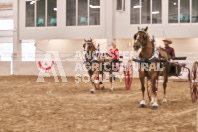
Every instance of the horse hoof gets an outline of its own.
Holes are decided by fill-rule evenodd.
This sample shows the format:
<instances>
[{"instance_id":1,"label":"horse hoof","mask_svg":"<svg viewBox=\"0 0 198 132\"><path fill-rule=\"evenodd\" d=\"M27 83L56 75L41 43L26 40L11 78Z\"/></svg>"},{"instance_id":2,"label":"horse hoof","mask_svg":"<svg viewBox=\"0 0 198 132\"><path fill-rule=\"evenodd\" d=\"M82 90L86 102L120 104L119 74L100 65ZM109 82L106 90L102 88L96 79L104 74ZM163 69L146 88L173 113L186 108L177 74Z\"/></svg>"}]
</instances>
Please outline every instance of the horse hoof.
<instances>
[{"instance_id":1,"label":"horse hoof","mask_svg":"<svg viewBox=\"0 0 198 132\"><path fill-rule=\"evenodd\" d=\"M162 104L166 105L167 103L167 99L165 97L162 102Z\"/></svg>"},{"instance_id":2,"label":"horse hoof","mask_svg":"<svg viewBox=\"0 0 198 132\"><path fill-rule=\"evenodd\" d=\"M96 93L94 91L90 91L91 95L92 94Z\"/></svg>"},{"instance_id":3,"label":"horse hoof","mask_svg":"<svg viewBox=\"0 0 198 132\"><path fill-rule=\"evenodd\" d=\"M158 106L152 106L152 109L158 109Z\"/></svg>"},{"instance_id":4,"label":"horse hoof","mask_svg":"<svg viewBox=\"0 0 198 132\"><path fill-rule=\"evenodd\" d=\"M146 108L146 105L145 104L141 104L140 103L139 108Z\"/></svg>"},{"instance_id":5,"label":"horse hoof","mask_svg":"<svg viewBox=\"0 0 198 132\"><path fill-rule=\"evenodd\" d=\"M105 88L104 85L101 89L102 90L106 89Z\"/></svg>"},{"instance_id":6,"label":"horse hoof","mask_svg":"<svg viewBox=\"0 0 198 132\"><path fill-rule=\"evenodd\" d=\"M163 105L167 105L169 103L165 102L162 102Z\"/></svg>"}]
</instances>

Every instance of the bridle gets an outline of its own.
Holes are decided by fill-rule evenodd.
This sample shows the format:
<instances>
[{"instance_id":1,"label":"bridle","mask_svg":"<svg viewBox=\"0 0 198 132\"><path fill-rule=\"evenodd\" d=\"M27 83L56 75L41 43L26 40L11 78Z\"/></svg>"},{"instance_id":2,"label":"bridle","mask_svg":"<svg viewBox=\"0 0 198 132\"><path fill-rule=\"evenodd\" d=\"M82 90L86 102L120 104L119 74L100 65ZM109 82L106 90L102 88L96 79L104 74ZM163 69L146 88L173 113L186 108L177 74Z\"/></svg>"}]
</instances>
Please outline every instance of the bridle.
<instances>
[{"instance_id":1,"label":"bridle","mask_svg":"<svg viewBox=\"0 0 198 132\"><path fill-rule=\"evenodd\" d=\"M85 45L82 46L84 47L84 51L87 52L88 55L90 52L94 52L93 56L92 56L92 59L88 59L88 58L87 59L85 54L85 60L84 60L84 64L85 62L90 62L90 63L96 60L96 58L98 58L98 55L99 55L99 45L98 48L95 48L95 46L93 45L93 42L87 42L86 40ZM94 51L89 51L89 50L87 50L87 49L91 49L91 47L94 47ZM87 47L88 46L88 48ZM92 45L91 45L92 44ZM86 50L85 50L86 49ZM92 54L92 53L91 53Z\"/></svg>"},{"instance_id":2,"label":"bridle","mask_svg":"<svg viewBox=\"0 0 198 132\"><path fill-rule=\"evenodd\" d=\"M146 58L141 58L141 54L139 54L140 61L145 62L146 60L151 61L153 61L153 57L155 57L155 52L156 54L155 49L155 41L153 36L153 40L151 41L151 45L153 46L149 47L148 45L149 41L148 43L149 40L148 35L146 32L146 31L141 30L139 31L138 32L138 33L134 35L134 38L135 40L140 42L140 44L139 45L134 45L134 49L135 48L138 46L138 49L141 45L143 49L147 49L148 48L152 49L152 53L150 57ZM138 39L136 35L138 34L139 36L141 33L145 33L143 35L143 41L140 40L138 36ZM143 44L146 43L146 45Z\"/></svg>"},{"instance_id":3,"label":"bridle","mask_svg":"<svg viewBox=\"0 0 198 132\"><path fill-rule=\"evenodd\" d=\"M143 47L141 48L145 48L147 47L142 44L147 43L147 33L143 30L139 30L138 33L139 36L141 33L144 33L143 37L143 41L142 41L138 38L137 40L137 35L135 33L134 37L134 41L135 40L139 41L141 46Z\"/></svg>"},{"instance_id":4,"label":"bridle","mask_svg":"<svg viewBox=\"0 0 198 132\"><path fill-rule=\"evenodd\" d=\"M94 43L90 42L87 42L86 40L85 45L83 45L84 49L84 51L86 51L88 52L87 47L88 45L89 50L92 46L90 45ZM85 49L86 49L86 50L85 50Z\"/></svg>"}]
</instances>

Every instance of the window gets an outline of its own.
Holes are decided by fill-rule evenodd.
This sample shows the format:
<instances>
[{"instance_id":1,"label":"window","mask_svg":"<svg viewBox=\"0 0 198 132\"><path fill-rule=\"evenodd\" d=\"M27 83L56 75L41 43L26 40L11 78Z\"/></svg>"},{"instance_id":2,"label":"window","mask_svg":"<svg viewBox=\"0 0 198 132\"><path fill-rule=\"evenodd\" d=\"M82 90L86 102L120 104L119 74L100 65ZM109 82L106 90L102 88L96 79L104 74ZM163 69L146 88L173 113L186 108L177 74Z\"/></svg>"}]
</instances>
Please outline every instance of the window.
<instances>
[{"instance_id":1,"label":"window","mask_svg":"<svg viewBox=\"0 0 198 132\"><path fill-rule=\"evenodd\" d=\"M192 22L194 23L198 22L198 0L192 0Z\"/></svg>"},{"instance_id":2,"label":"window","mask_svg":"<svg viewBox=\"0 0 198 132\"><path fill-rule=\"evenodd\" d=\"M35 25L35 4L31 4L33 3L29 1L30 2L26 2L26 27L34 27Z\"/></svg>"},{"instance_id":3,"label":"window","mask_svg":"<svg viewBox=\"0 0 198 132\"><path fill-rule=\"evenodd\" d=\"M12 61L13 47L13 43L0 43L0 61Z\"/></svg>"},{"instance_id":4,"label":"window","mask_svg":"<svg viewBox=\"0 0 198 132\"><path fill-rule=\"evenodd\" d=\"M66 7L66 25L69 26L75 26L76 24L76 0L67 0Z\"/></svg>"},{"instance_id":5,"label":"window","mask_svg":"<svg viewBox=\"0 0 198 132\"><path fill-rule=\"evenodd\" d=\"M88 8L87 4L88 6L88 0L79 0L78 3L78 25L88 25L88 19L87 21L88 17L88 13L87 15L88 11L87 13Z\"/></svg>"},{"instance_id":6,"label":"window","mask_svg":"<svg viewBox=\"0 0 198 132\"><path fill-rule=\"evenodd\" d=\"M169 23L190 23L190 0L169 0ZM197 10L196 11L192 11L192 13L196 12ZM194 6L193 4L192 7ZM192 1L193 3L193 0ZM178 4L179 3L181 4Z\"/></svg>"},{"instance_id":7,"label":"window","mask_svg":"<svg viewBox=\"0 0 198 132\"><path fill-rule=\"evenodd\" d=\"M141 9L140 1L138 0L132 0L131 3L131 24L140 24L140 7Z\"/></svg>"},{"instance_id":8,"label":"window","mask_svg":"<svg viewBox=\"0 0 198 132\"><path fill-rule=\"evenodd\" d=\"M122 0L117 0L117 10L122 10Z\"/></svg>"},{"instance_id":9,"label":"window","mask_svg":"<svg viewBox=\"0 0 198 132\"><path fill-rule=\"evenodd\" d=\"M169 23L178 23L178 0L169 0Z\"/></svg>"},{"instance_id":10,"label":"window","mask_svg":"<svg viewBox=\"0 0 198 132\"><path fill-rule=\"evenodd\" d=\"M150 0L140 0L142 1L141 6L142 4L141 8L142 6L141 10L142 8L141 12L142 10L141 15L141 24L149 24L151 19L150 16Z\"/></svg>"},{"instance_id":11,"label":"window","mask_svg":"<svg viewBox=\"0 0 198 132\"><path fill-rule=\"evenodd\" d=\"M36 9L37 13L36 11L37 17L36 26L39 27L44 27L45 25L45 0L41 0L36 2L37 6L37 11Z\"/></svg>"},{"instance_id":12,"label":"window","mask_svg":"<svg viewBox=\"0 0 198 132\"><path fill-rule=\"evenodd\" d=\"M189 23L190 21L190 1L188 0L180 0L180 23Z\"/></svg>"},{"instance_id":13,"label":"window","mask_svg":"<svg viewBox=\"0 0 198 132\"><path fill-rule=\"evenodd\" d=\"M117 6L116 10L121 11L125 11L125 0L117 0Z\"/></svg>"},{"instance_id":14,"label":"window","mask_svg":"<svg viewBox=\"0 0 198 132\"><path fill-rule=\"evenodd\" d=\"M162 1L160 0L153 0L152 5L152 23L162 23L162 7L161 9L162 5Z\"/></svg>"},{"instance_id":15,"label":"window","mask_svg":"<svg viewBox=\"0 0 198 132\"><path fill-rule=\"evenodd\" d=\"M90 9L89 21L89 25L100 25L100 0L90 0L90 2L89 9L90 7L89 11Z\"/></svg>"},{"instance_id":16,"label":"window","mask_svg":"<svg viewBox=\"0 0 198 132\"><path fill-rule=\"evenodd\" d=\"M66 0L66 26L78 26L95 25L100 25L100 0Z\"/></svg>"},{"instance_id":17,"label":"window","mask_svg":"<svg viewBox=\"0 0 198 132\"><path fill-rule=\"evenodd\" d=\"M48 8L47 19L47 25L50 26L56 26L57 24L57 9L56 0L48 0L48 6L47 10Z\"/></svg>"},{"instance_id":18,"label":"window","mask_svg":"<svg viewBox=\"0 0 198 132\"><path fill-rule=\"evenodd\" d=\"M22 61L35 61L35 47L34 44L36 43L22 43Z\"/></svg>"},{"instance_id":19,"label":"window","mask_svg":"<svg viewBox=\"0 0 198 132\"><path fill-rule=\"evenodd\" d=\"M131 0L131 14L130 23L133 24L149 24L153 23L154 24L158 23L162 23L162 0Z\"/></svg>"},{"instance_id":20,"label":"window","mask_svg":"<svg viewBox=\"0 0 198 132\"><path fill-rule=\"evenodd\" d=\"M57 24L57 19L56 10L57 12L56 4L56 0L39 0L37 1L27 1L26 4L26 27L39 27L52 26L56 26Z\"/></svg>"}]
</instances>

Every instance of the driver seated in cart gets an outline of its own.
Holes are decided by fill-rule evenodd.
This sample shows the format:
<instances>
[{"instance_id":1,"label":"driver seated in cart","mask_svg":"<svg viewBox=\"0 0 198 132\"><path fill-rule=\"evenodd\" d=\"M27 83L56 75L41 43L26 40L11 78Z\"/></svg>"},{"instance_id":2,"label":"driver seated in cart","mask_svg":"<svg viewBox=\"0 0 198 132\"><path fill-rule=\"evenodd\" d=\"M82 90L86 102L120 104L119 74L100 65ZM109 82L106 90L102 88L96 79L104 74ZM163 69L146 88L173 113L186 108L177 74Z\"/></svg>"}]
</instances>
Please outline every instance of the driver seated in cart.
<instances>
[{"instance_id":1,"label":"driver seated in cart","mask_svg":"<svg viewBox=\"0 0 198 132\"><path fill-rule=\"evenodd\" d=\"M172 44L172 40L168 39L163 39L165 40L161 40L164 42L165 48L169 54L171 59L173 59L173 61L176 57L175 58L175 53L174 48L170 47L170 44ZM181 71L181 66L177 65L176 67L173 62L172 64L171 62L170 72L173 73L179 74Z\"/></svg>"},{"instance_id":2,"label":"driver seated in cart","mask_svg":"<svg viewBox=\"0 0 198 132\"><path fill-rule=\"evenodd\" d=\"M175 53L174 48L170 47L170 44L172 44L172 40L168 39L165 39L161 41L164 41L165 48L168 52L172 60L173 59L175 58Z\"/></svg>"},{"instance_id":3,"label":"driver seated in cart","mask_svg":"<svg viewBox=\"0 0 198 132\"><path fill-rule=\"evenodd\" d=\"M116 68L112 71L116 72L119 71L119 63L120 65L119 56L119 50L116 46L115 38L111 43L112 48L109 50L109 54L111 55L112 59L112 67ZM111 75L114 77L115 77L115 75Z\"/></svg>"},{"instance_id":4,"label":"driver seated in cart","mask_svg":"<svg viewBox=\"0 0 198 132\"><path fill-rule=\"evenodd\" d=\"M116 44L114 39L111 43L112 49L109 50L110 55L111 55L113 60L111 61L115 62L119 62L119 51L117 47L116 49Z\"/></svg>"}]
</instances>

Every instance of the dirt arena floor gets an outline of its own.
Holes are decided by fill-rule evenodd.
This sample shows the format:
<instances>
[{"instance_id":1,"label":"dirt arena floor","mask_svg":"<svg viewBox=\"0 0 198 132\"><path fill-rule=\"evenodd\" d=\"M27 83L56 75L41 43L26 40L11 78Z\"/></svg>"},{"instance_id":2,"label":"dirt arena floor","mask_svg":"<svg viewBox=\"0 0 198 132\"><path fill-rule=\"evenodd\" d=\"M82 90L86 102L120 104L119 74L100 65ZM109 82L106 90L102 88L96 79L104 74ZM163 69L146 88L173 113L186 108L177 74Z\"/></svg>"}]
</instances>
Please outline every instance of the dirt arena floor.
<instances>
[{"instance_id":1,"label":"dirt arena floor","mask_svg":"<svg viewBox=\"0 0 198 132\"><path fill-rule=\"evenodd\" d=\"M59 132L99 132L97 131L106 132L197 132L198 120L197 122L198 102L192 104L189 89L189 84L186 82L168 82L167 93L168 105L162 105L163 91L161 83L160 85L158 94L159 110L152 110L149 104L147 96L146 97L147 108L138 108L141 97L140 83L138 79L134 79L133 82L132 89L128 91L124 89L124 82L120 83L118 79L114 84L116 90L112 92L109 91L110 84L105 83L106 89L102 91L98 89L95 94L90 94L89 91L91 84L81 83L75 83L73 78L68 78L68 83L55 83L53 78L45 78L46 83L37 83L36 81L37 77L31 76L11 76L9 77L0 77L0 132Z\"/></svg>"}]
</instances>

